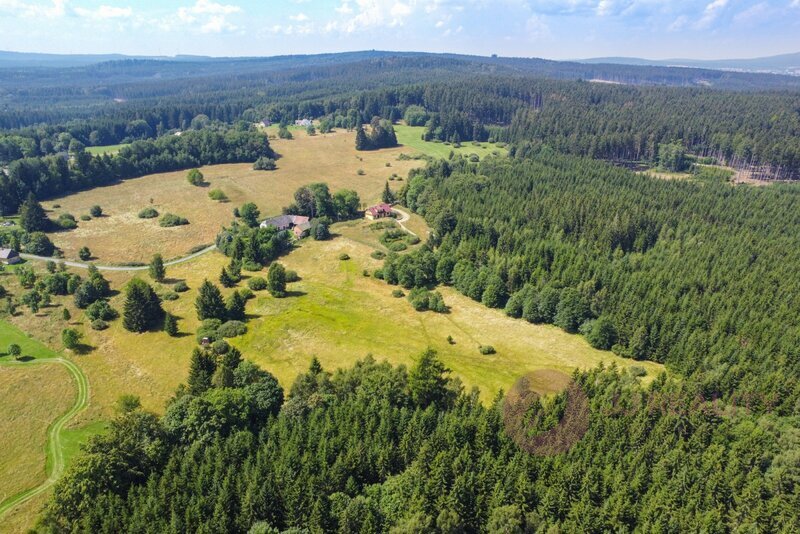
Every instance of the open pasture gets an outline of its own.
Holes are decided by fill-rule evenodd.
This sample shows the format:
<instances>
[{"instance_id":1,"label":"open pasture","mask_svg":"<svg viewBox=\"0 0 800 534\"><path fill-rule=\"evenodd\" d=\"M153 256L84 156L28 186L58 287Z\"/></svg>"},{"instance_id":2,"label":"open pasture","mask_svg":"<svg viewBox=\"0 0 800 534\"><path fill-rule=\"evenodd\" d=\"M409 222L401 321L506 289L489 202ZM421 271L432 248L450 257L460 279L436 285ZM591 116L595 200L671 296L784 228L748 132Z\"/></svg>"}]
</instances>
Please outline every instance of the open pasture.
<instances>
[{"instance_id":1,"label":"open pasture","mask_svg":"<svg viewBox=\"0 0 800 534\"><path fill-rule=\"evenodd\" d=\"M505 147L499 147L493 143L483 142L475 144L470 141L463 142L460 147L456 147L451 144L447 144L442 142L433 142L423 141L421 137L425 131L425 127L419 126L409 126L401 124L394 126L398 141L405 150L406 153L410 153L408 149L433 157L447 159L451 151L459 155L468 156L475 153L480 159L496 152L501 155L507 155L508 151Z\"/></svg>"},{"instance_id":2,"label":"open pasture","mask_svg":"<svg viewBox=\"0 0 800 534\"><path fill-rule=\"evenodd\" d=\"M221 226L231 223L233 208L245 202L256 202L264 216L279 214L282 207L291 202L293 193L298 187L314 182L327 182L332 191L350 187L358 192L365 206L378 201L385 183L393 173L405 178L410 168L422 165L422 161L398 161L397 156L403 151L403 147L367 152L357 152L354 147L354 133L343 131L323 135L309 136L303 131L295 131L293 140L272 140L272 146L281 155L276 171L254 171L251 164L230 164L202 167L206 185L201 187L191 186L186 179L186 171L155 174L81 192L44 203L54 219L61 213L71 213L78 218L96 204L102 207L104 216L88 221L80 221L77 229L51 234L54 243L63 250L66 258L76 259L79 248L87 245L98 263L146 262L157 252L168 258L184 255L195 246L212 243ZM187 218L190 224L171 228L160 228L157 219L140 219L136 214L145 207L154 207L161 215L168 212ZM228 198L227 202L214 201L207 196L210 189L221 189ZM404 182L392 181L396 188Z\"/></svg>"}]
</instances>

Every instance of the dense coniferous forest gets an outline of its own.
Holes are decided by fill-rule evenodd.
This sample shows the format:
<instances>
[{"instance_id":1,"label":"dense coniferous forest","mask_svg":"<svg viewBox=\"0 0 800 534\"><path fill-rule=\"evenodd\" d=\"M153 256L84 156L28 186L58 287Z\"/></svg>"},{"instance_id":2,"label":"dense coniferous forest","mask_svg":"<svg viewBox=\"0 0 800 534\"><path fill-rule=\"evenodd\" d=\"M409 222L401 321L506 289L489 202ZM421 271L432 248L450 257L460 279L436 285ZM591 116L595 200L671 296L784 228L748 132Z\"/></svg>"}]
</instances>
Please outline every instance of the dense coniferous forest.
<instances>
[{"instance_id":1,"label":"dense coniferous forest","mask_svg":"<svg viewBox=\"0 0 800 534\"><path fill-rule=\"evenodd\" d=\"M629 357L659 361L686 376L696 377L710 395L730 395L735 392L759 399L753 406L792 414L800 404L800 369L797 351L799 330L796 265L800 248L800 193L794 187L734 188L725 182L706 181L697 183L657 180L585 158L570 157L545 148L522 159L493 158L476 165L462 158L431 164L410 178L404 203L426 217L435 232L434 246L413 255L389 257L381 274L388 282L413 287L450 284L469 297L535 323L553 323L571 332L583 331L595 345Z\"/></svg>"}]
</instances>

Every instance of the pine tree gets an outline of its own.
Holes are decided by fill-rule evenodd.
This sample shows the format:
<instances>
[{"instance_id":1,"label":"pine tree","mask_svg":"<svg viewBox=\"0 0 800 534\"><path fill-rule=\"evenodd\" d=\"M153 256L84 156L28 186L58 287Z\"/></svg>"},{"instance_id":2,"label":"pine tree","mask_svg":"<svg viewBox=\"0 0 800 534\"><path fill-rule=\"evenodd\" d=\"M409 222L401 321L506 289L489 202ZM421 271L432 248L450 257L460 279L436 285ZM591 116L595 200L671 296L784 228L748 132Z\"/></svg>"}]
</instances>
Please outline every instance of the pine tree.
<instances>
[{"instance_id":1,"label":"pine tree","mask_svg":"<svg viewBox=\"0 0 800 534\"><path fill-rule=\"evenodd\" d=\"M245 320L245 307L246 301L239 291L234 291L228 298L226 303L227 317L230 320L234 320L241 321Z\"/></svg>"},{"instance_id":2,"label":"pine tree","mask_svg":"<svg viewBox=\"0 0 800 534\"><path fill-rule=\"evenodd\" d=\"M133 279L128 285L126 289L126 297L123 309L123 327L127 330L134 332L141 333L154 326L163 316L163 311L158 297L150 286L145 282L139 279Z\"/></svg>"},{"instance_id":3,"label":"pine tree","mask_svg":"<svg viewBox=\"0 0 800 534\"><path fill-rule=\"evenodd\" d=\"M71 319L71 314L69 310L65 307L62 311L62 319L65 321L70 321Z\"/></svg>"},{"instance_id":4,"label":"pine tree","mask_svg":"<svg viewBox=\"0 0 800 534\"><path fill-rule=\"evenodd\" d=\"M178 331L177 321L177 317L169 312L165 314L163 329L168 335L173 337L177 335Z\"/></svg>"},{"instance_id":5,"label":"pine tree","mask_svg":"<svg viewBox=\"0 0 800 534\"><path fill-rule=\"evenodd\" d=\"M152 279L159 283L163 282L165 278L166 272L163 260L161 254L155 254L152 259L149 265L149 274Z\"/></svg>"},{"instance_id":6,"label":"pine tree","mask_svg":"<svg viewBox=\"0 0 800 534\"><path fill-rule=\"evenodd\" d=\"M226 320L227 311L220 290L208 280L204 280L203 284L200 286L196 300L195 306L199 320L212 319Z\"/></svg>"},{"instance_id":7,"label":"pine tree","mask_svg":"<svg viewBox=\"0 0 800 534\"><path fill-rule=\"evenodd\" d=\"M272 296L277 298L281 298L285 296L286 282L285 268L278 262L271 264L268 272L267 281L268 289Z\"/></svg>"},{"instance_id":8,"label":"pine tree","mask_svg":"<svg viewBox=\"0 0 800 534\"><path fill-rule=\"evenodd\" d=\"M20 217L19 223L22 228L28 232L44 231L48 229L49 221L43 208L31 192L19 209Z\"/></svg>"},{"instance_id":9,"label":"pine tree","mask_svg":"<svg viewBox=\"0 0 800 534\"><path fill-rule=\"evenodd\" d=\"M216 364L213 355L205 351L195 348L191 357L189 375L187 380L188 390L191 395L199 395L211 388L212 382L212 377L216 369Z\"/></svg>"}]
</instances>

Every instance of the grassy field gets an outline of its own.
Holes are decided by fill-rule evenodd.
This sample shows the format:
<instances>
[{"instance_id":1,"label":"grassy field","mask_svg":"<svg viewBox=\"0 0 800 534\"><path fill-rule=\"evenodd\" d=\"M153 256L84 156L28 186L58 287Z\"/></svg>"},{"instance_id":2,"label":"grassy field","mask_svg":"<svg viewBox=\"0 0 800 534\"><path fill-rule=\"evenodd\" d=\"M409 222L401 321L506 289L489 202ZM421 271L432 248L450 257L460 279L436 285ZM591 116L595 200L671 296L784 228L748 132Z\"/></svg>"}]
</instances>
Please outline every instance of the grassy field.
<instances>
[{"instance_id":1,"label":"grassy field","mask_svg":"<svg viewBox=\"0 0 800 534\"><path fill-rule=\"evenodd\" d=\"M95 155L101 155L106 154L113 155L118 153L121 149L129 144L115 144L117 145L95 146L85 148L86 152Z\"/></svg>"},{"instance_id":2,"label":"grassy field","mask_svg":"<svg viewBox=\"0 0 800 534\"><path fill-rule=\"evenodd\" d=\"M476 154L481 158L493 153L497 153L503 155L507 155L507 149L495 146L495 144L486 142L475 144L471 142L464 142L461 147L457 148L449 144L422 141L421 136L425 131L425 127L418 126L394 125L398 141L405 148L410 148L417 152L430 156L438 158L448 158L451 151L459 154L468 156L472 154Z\"/></svg>"},{"instance_id":3,"label":"grassy field","mask_svg":"<svg viewBox=\"0 0 800 534\"><path fill-rule=\"evenodd\" d=\"M371 152L355 152L354 133L342 131L336 133L309 137L301 130L297 130L294 140L273 140L272 145L281 156L276 172L254 171L250 164L219 165L201 168L209 187L194 187L185 180L186 171L150 175L75 194L45 203L52 217L65 212L78 216L87 213L91 206L97 204L103 208L104 216L90 221L80 221L77 230L52 233L51 237L69 259L76 259L78 249L88 245L98 263L148 261L156 251L168 258L184 255L194 246L212 243L221 226L231 223L233 207L248 201L256 202L264 216L279 214L282 207L291 202L293 193L299 186L318 181L327 182L333 191L342 188L351 188L358 192L365 206L378 200L387 179L394 173L404 177L410 169L425 163L421 161L396 161L403 148L397 148ZM136 213L148 206L154 207L161 213L169 212L188 218L190 225L161 229L157 219L139 219ZM231 202L217 202L207 198L210 189L221 189ZM391 181L396 188L404 182Z\"/></svg>"}]
</instances>

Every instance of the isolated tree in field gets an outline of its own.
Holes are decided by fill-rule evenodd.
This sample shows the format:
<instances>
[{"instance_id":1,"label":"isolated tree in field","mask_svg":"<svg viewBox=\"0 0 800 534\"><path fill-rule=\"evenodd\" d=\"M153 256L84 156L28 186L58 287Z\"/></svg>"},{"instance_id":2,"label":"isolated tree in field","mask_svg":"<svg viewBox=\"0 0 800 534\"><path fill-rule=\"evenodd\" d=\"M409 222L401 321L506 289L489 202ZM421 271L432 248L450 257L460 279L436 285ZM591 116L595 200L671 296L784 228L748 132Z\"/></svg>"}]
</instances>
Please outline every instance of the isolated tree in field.
<instances>
[{"instance_id":1,"label":"isolated tree in field","mask_svg":"<svg viewBox=\"0 0 800 534\"><path fill-rule=\"evenodd\" d=\"M82 261L86 261L89 260L92 256L91 252L89 248L85 246L84 246L79 249L78 255L79 257Z\"/></svg>"},{"instance_id":2,"label":"isolated tree in field","mask_svg":"<svg viewBox=\"0 0 800 534\"><path fill-rule=\"evenodd\" d=\"M268 272L267 281L267 287L272 296L278 298L284 297L286 294L286 277L285 268L279 263L276 262L271 264Z\"/></svg>"},{"instance_id":3,"label":"isolated tree in field","mask_svg":"<svg viewBox=\"0 0 800 534\"><path fill-rule=\"evenodd\" d=\"M146 331L156 325L163 317L163 310L161 306L160 300L150 285L140 279L136 278L130 281L126 289L126 296L123 311L123 327L129 331L139 333Z\"/></svg>"},{"instance_id":4,"label":"isolated tree in field","mask_svg":"<svg viewBox=\"0 0 800 534\"><path fill-rule=\"evenodd\" d=\"M395 197L389 186L388 180L385 184L385 187L382 194L382 202L390 204L395 201Z\"/></svg>"},{"instance_id":5,"label":"isolated tree in field","mask_svg":"<svg viewBox=\"0 0 800 534\"><path fill-rule=\"evenodd\" d=\"M228 288L234 287L236 284L235 280L231 276L228 272L227 268L223 267L220 275L219 280L222 286Z\"/></svg>"},{"instance_id":6,"label":"isolated tree in field","mask_svg":"<svg viewBox=\"0 0 800 534\"><path fill-rule=\"evenodd\" d=\"M164 281L166 275L166 271L163 260L162 255L157 253L153 257L149 265L149 274L152 279L160 283Z\"/></svg>"},{"instance_id":7,"label":"isolated tree in field","mask_svg":"<svg viewBox=\"0 0 800 534\"><path fill-rule=\"evenodd\" d=\"M37 290L33 290L23 294L20 301L30 309L33 314L38 313L39 309L42 304L42 296Z\"/></svg>"},{"instance_id":8,"label":"isolated tree in field","mask_svg":"<svg viewBox=\"0 0 800 534\"><path fill-rule=\"evenodd\" d=\"M70 350L77 348L81 337L81 334L76 330L71 328L67 328L62 331L61 339L64 347Z\"/></svg>"},{"instance_id":9,"label":"isolated tree in field","mask_svg":"<svg viewBox=\"0 0 800 534\"><path fill-rule=\"evenodd\" d=\"M62 311L62 319L65 321L70 321L71 319L71 314L68 308L64 307Z\"/></svg>"},{"instance_id":10,"label":"isolated tree in field","mask_svg":"<svg viewBox=\"0 0 800 534\"><path fill-rule=\"evenodd\" d=\"M20 345L13 343L8 346L8 347L7 351L9 355L15 358L18 358L21 354L22 353Z\"/></svg>"},{"instance_id":11,"label":"isolated tree in field","mask_svg":"<svg viewBox=\"0 0 800 534\"><path fill-rule=\"evenodd\" d=\"M226 304L227 316L228 320L245 321L245 310L246 300L239 291L234 291L228 298Z\"/></svg>"},{"instance_id":12,"label":"isolated tree in field","mask_svg":"<svg viewBox=\"0 0 800 534\"><path fill-rule=\"evenodd\" d=\"M279 128L278 133L278 137L281 139L291 140L293 137L292 132L288 130L287 126L282 124Z\"/></svg>"},{"instance_id":13,"label":"isolated tree in field","mask_svg":"<svg viewBox=\"0 0 800 534\"><path fill-rule=\"evenodd\" d=\"M101 216L103 212L101 207L98 205L94 205L89 209L89 213L91 216L96 218Z\"/></svg>"},{"instance_id":14,"label":"isolated tree in field","mask_svg":"<svg viewBox=\"0 0 800 534\"><path fill-rule=\"evenodd\" d=\"M256 204L252 203L244 203L239 210L239 215L244 223L251 227L255 227L259 225L260 212Z\"/></svg>"},{"instance_id":15,"label":"isolated tree in field","mask_svg":"<svg viewBox=\"0 0 800 534\"><path fill-rule=\"evenodd\" d=\"M188 171L187 176L187 180L191 185L198 186L202 185L204 182L204 177L200 170L195 168Z\"/></svg>"},{"instance_id":16,"label":"isolated tree in field","mask_svg":"<svg viewBox=\"0 0 800 534\"><path fill-rule=\"evenodd\" d=\"M28 232L34 232L47 230L50 223L42 206L31 193L23 203L20 208L20 219L19 223L22 228Z\"/></svg>"},{"instance_id":17,"label":"isolated tree in field","mask_svg":"<svg viewBox=\"0 0 800 534\"><path fill-rule=\"evenodd\" d=\"M207 280L205 280L199 289L195 304L198 319L202 321L208 319L218 319L225 322L227 313L221 292L216 286Z\"/></svg>"},{"instance_id":18,"label":"isolated tree in field","mask_svg":"<svg viewBox=\"0 0 800 534\"><path fill-rule=\"evenodd\" d=\"M177 317L172 314L167 312L165 315L163 329L169 336L173 337L178 334Z\"/></svg>"},{"instance_id":19,"label":"isolated tree in field","mask_svg":"<svg viewBox=\"0 0 800 534\"><path fill-rule=\"evenodd\" d=\"M446 375L450 372L437 357L435 351L429 348L421 354L416 364L409 372L408 383L412 398L417 405L423 407L433 404L441 407L446 399L448 379Z\"/></svg>"}]
</instances>

